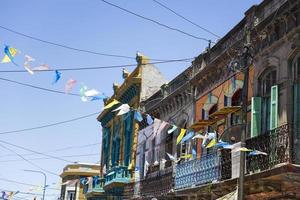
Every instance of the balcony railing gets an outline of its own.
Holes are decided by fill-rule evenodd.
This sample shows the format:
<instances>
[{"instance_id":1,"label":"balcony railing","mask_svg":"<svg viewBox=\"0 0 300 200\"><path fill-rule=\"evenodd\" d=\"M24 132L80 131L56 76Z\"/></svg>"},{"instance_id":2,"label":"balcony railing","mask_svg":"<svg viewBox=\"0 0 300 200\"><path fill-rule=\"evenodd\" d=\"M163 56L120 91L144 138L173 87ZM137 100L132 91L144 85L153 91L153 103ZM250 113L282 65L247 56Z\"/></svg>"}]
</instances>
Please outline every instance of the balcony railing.
<instances>
[{"instance_id":1,"label":"balcony railing","mask_svg":"<svg viewBox=\"0 0 300 200\"><path fill-rule=\"evenodd\" d=\"M252 138L246 141L246 145L248 149L253 149L265 152L269 155L266 156L264 155L252 156L246 158L246 165L248 174L261 171L270 169L279 164L289 162L292 160L291 137L291 130L290 125L286 124L275 129L265 134L257 136L259 137Z\"/></svg>"},{"instance_id":2,"label":"balcony railing","mask_svg":"<svg viewBox=\"0 0 300 200\"><path fill-rule=\"evenodd\" d=\"M233 171L235 166L232 165L232 155L231 150L224 150L219 150L202 157L200 160L193 160L185 162L176 166L175 181L175 190L181 190L179 189L189 188L205 184L210 182L231 179ZM246 173L249 174L271 169L277 165L289 162L292 162L292 153L291 136L292 132L290 126L286 124L266 133L253 138L248 139L246 142L246 147L250 149L261 151L267 153L267 155L246 156Z\"/></svg>"},{"instance_id":3,"label":"balcony railing","mask_svg":"<svg viewBox=\"0 0 300 200\"><path fill-rule=\"evenodd\" d=\"M215 149L214 152L204 156L199 160L193 160L185 162L176 166L175 184L175 188L176 190L185 188L190 187L192 187L210 182L221 179L220 178L220 156L219 156L217 151Z\"/></svg>"},{"instance_id":4,"label":"balcony railing","mask_svg":"<svg viewBox=\"0 0 300 200\"><path fill-rule=\"evenodd\" d=\"M116 166L109 170L106 176L105 177L105 185L103 186L106 186L112 183L123 183L125 184L130 182L131 175L129 169L128 171L128 167L124 166Z\"/></svg>"},{"instance_id":5,"label":"balcony railing","mask_svg":"<svg viewBox=\"0 0 300 200\"><path fill-rule=\"evenodd\" d=\"M92 182L89 183L84 185L83 190L83 192L85 195L89 195L91 193L104 193L103 187L105 182L105 179L103 178L98 177L100 176L94 176Z\"/></svg>"}]
</instances>

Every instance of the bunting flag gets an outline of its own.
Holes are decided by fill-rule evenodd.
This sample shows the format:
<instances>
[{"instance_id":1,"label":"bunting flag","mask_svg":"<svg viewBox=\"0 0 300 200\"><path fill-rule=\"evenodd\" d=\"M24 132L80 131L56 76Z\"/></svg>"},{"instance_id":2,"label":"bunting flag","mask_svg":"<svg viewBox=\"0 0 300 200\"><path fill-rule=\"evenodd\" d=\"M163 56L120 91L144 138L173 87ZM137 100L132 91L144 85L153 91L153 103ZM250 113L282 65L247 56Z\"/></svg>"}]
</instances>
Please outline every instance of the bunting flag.
<instances>
[{"instance_id":1,"label":"bunting flag","mask_svg":"<svg viewBox=\"0 0 300 200\"><path fill-rule=\"evenodd\" d=\"M48 65L46 64L42 64L38 66L33 68L32 70L35 71L42 71L49 70L50 69Z\"/></svg>"},{"instance_id":2,"label":"bunting flag","mask_svg":"<svg viewBox=\"0 0 300 200\"><path fill-rule=\"evenodd\" d=\"M216 145L217 143L215 138L213 138L208 144L206 147L206 148L210 148Z\"/></svg>"},{"instance_id":3,"label":"bunting flag","mask_svg":"<svg viewBox=\"0 0 300 200\"><path fill-rule=\"evenodd\" d=\"M193 137L194 135L194 131L188 131L188 134L187 134L182 138L181 143L183 143L187 141Z\"/></svg>"},{"instance_id":4,"label":"bunting flag","mask_svg":"<svg viewBox=\"0 0 300 200\"><path fill-rule=\"evenodd\" d=\"M251 152L252 150L245 147L240 147L233 150L235 152L241 151L246 152Z\"/></svg>"},{"instance_id":5,"label":"bunting flag","mask_svg":"<svg viewBox=\"0 0 300 200\"><path fill-rule=\"evenodd\" d=\"M139 111L135 111L134 114L134 119L138 121L139 122L143 121L143 118L140 112Z\"/></svg>"},{"instance_id":6,"label":"bunting flag","mask_svg":"<svg viewBox=\"0 0 300 200\"><path fill-rule=\"evenodd\" d=\"M184 136L186 132L186 129L181 129L180 133L177 138L176 145L178 145Z\"/></svg>"},{"instance_id":7,"label":"bunting flag","mask_svg":"<svg viewBox=\"0 0 300 200\"><path fill-rule=\"evenodd\" d=\"M89 90L88 90L84 92L84 94L86 97L90 97L97 96L99 93L97 90L93 89Z\"/></svg>"},{"instance_id":8,"label":"bunting flag","mask_svg":"<svg viewBox=\"0 0 300 200\"><path fill-rule=\"evenodd\" d=\"M25 57L24 66L25 70L27 70L32 76L34 73L30 64L31 61L32 63L35 59L27 55L25 55L24 59Z\"/></svg>"},{"instance_id":9,"label":"bunting flag","mask_svg":"<svg viewBox=\"0 0 300 200\"><path fill-rule=\"evenodd\" d=\"M121 102L117 101L119 100L113 99L113 101L108 104L104 107L104 109L108 109L114 106L115 105L119 104Z\"/></svg>"},{"instance_id":10,"label":"bunting flag","mask_svg":"<svg viewBox=\"0 0 300 200\"><path fill-rule=\"evenodd\" d=\"M185 159L187 159L192 158L192 154L188 154L180 156L180 158Z\"/></svg>"},{"instance_id":11,"label":"bunting flag","mask_svg":"<svg viewBox=\"0 0 300 200\"><path fill-rule=\"evenodd\" d=\"M18 50L12 47L10 47L6 45L5 46L4 51L5 55L2 60L1 63L7 63L12 62L16 65L18 65L14 62L14 58L18 52Z\"/></svg>"},{"instance_id":12,"label":"bunting flag","mask_svg":"<svg viewBox=\"0 0 300 200\"><path fill-rule=\"evenodd\" d=\"M220 140L218 143L217 142L215 146L219 148L223 148L225 146L230 144L228 142L224 142Z\"/></svg>"},{"instance_id":13,"label":"bunting flag","mask_svg":"<svg viewBox=\"0 0 300 200\"><path fill-rule=\"evenodd\" d=\"M102 100L108 97L103 93L101 95L93 96L91 99L91 101Z\"/></svg>"},{"instance_id":14,"label":"bunting flag","mask_svg":"<svg viewBox=\"0 0 300 200\"><path fill-rule=\"evenodd\" d=\"M154 121L150 115L148 113L146 116L148 126L149 125L150 125L154 123Z\"/></svg>"},{"instance_id":15,"label":"bunting flag","mask_svg":"<svg viewBox=\"0 0 300 200\"><path fill-rule=\"evenodd\" d=\"M85 92L88 90L87 86L86 86L83 84L82 83L79 91L79 95L80 95L82 101L85 102L89 99L85 96Z\"/></svg>"},{"instance_id":16,"label":"bunting flag","mask_svg":"<svg viewBox=\"0 0 300 200\"><path fill-rule=\"evenodd\" d=\"M256 150L251 151L248 155L248 156L252 156L261 155L267 156L268 154L264 152Z\"/></svg>"},{"instance_id":17,"label":"bunting flag","mask_svg":"<svg viewBox=\"0 0 300 200\"><path fill-rule=\"evenodd\" d=\"M229 145L225 145L224 144L223 149L233 149L234 147L234 145L228 144Z\"/></svg>"},{"instance_id":18,"label":"bunting flag","mask_svg":"<svg viewBox=\"0 0 300 200\"><path fill-rule=\"evenodd\" d=\"M177 126L173 125L172 128L167 131L168 134L170 134L176 130L177 128Z\"/></svg>"},{"instance_id":19,"label":"bunting flag","mask_svg":"<svg viewBox=\"0 0 300 200\"><path fill-rule=\"evenodd\" d=\"M200 134L196 134L192 139L205 139L206 137L205 136Z\"/></svg>"},{"instance_id":20,"label":"bunting flag","mask_svg":"<svg viewBox=\"0 0 300 200\"><path fill-rule=\"evenodd\" d=\"M195 149L193 147L192 151L192 155L194 159L195 158L197 157L197 153Z\"/></svg>"},{"instance_id":21,"label":"bunting flag","mask_svg":"<svg viewBox=\"0 0 300 200\"><path fill-rule=\"evenodd\" d=\"M77 82L77 81L73 79L69 79L66 84L65 87L65 93L68 94L74 87Z\"/></svg>"},{"instance_id":22,"label":"bunting flag","mask_svg":"<svg viewBox=\"0 0 300 200\"><path fill-rule=\"evenodd\" d=\"M180 158L176 160L176 158L172 155L168 153L166 153L171 161L175 162L176 163L180 161Z\"/></svg>"},{"instance_id":23,"label":"bunting flag","mask_svg":"<svg viewBox=\"0 0 300 200\"><path fill-rule=\"evenodd\" d=\"M60 72L57 70L55 70L55 74L54 81L53 80L52 84L56 84L58 81L59 79L60 81L61 76L61 72Z\"/></svg>"},{"instance_id":24,"label":"bunting flag","mask_svg":"<svg viewBox=\"0 0 300 200\"><path fill-rule=\"evenodd\" d=\"M122 104L122 105L112 111L113 112L119 111L117 115L122 115L128 113L130 110L130 106L127 104Z\"/></svg>"}]
</instances>

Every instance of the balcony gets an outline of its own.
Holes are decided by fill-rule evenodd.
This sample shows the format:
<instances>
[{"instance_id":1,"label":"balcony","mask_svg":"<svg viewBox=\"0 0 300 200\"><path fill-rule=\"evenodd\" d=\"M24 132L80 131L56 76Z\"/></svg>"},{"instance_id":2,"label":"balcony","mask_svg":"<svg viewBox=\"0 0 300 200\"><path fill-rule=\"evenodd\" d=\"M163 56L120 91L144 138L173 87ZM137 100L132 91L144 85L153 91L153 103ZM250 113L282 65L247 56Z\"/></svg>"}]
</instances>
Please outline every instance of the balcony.
<instances>
[{"instance_id":1,"label":"balcony","mask_svg":"<svg viewBox=\"0 0 300 200\"><path fill-rule=\"evenodd\" d=\"M213 149L213 152L208 154L208 155L203 156L200 160L193 160L185 162L176 166L175 185L175 190L180 190L186 188L194 187L200 185L214 181L219 180L221 176L220 171L220 156L219 156L217 151Z\"/></svg>"},{"instance_id":2,"label":"balcony","mask_svg":"<svg viewBox=\"0 0 300 200\"><path fill-rule=\"evenodd\" d=\"M111 188L118 187L124 187L124 185L130 182L131 176L130 172L126 166L116 166L109 170L107 174L106 176L105 174L105 180L104 189L106 190L110 190Z\"/></svg>"},{"instance_id":3,"label":"balcony","mask_svg":"<svg viewBox=\"0 0 300 200\"><path fill-rule=\"evenodd\" d=\"M103 185L104 187L105 179L103 178L98 177L100 176L94 176L93 179L93 181L85 185L84 184L83 192L87 199L91 198L92 197L100 196L105 193L104 192Z\"/></svg>"}]
</instances>

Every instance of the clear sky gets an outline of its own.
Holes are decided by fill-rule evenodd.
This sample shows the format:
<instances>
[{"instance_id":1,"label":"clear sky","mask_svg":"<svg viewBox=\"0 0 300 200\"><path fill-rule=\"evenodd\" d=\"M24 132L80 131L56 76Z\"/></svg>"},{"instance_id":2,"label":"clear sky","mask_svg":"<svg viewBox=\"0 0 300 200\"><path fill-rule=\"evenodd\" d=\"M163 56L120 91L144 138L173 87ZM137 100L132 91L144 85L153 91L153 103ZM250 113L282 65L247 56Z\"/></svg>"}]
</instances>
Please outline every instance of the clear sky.
<instances>
[{"instance_id":1,"label":"clear sky","mask_svg":"<svg viewBox=\"0 0 300 200\"><path fill-rule=\"evenodd\" d=\"M103 3L101 0L11 0L2 2L0 16L1 20L0 25L33 36L46 40L78 48L111 54L117 54L135 57L136 50L152 58L161 59L177 59L193 57L199 55L206 47L207 43L164 28L143 20ZM82 102L79 97L42 91L6 82L0 80L1 99L0 104L0 132L33 127L66 120L101 111L103 105L102 101ZM57 149L100 142L101 127L94 116L85 119L62 125L14 134L0 134L0 139L11 143L56 156L62 156L100 153L99 145L53 152ZM45 63L54 68L68 68L118 65L135 63L135 60L100 56L64 49L28 39L0 29L0 48L7 44L20 50L21 54L16 57L16 62L22 66L18 67L12 64L0 64L1 70L14 70L23 69L24 55L28 55L36 59L35 65ZM261 2L260 0L190 0L186 1L172 0L159 0L189 19L219 35L223 36L244 17L244 12L254 4ZM0 78L5 78L51 89L63 91L67 79L72 78L111 96L113 82L122 83L122 69L114 69L91 70L81 71L63 71L61 80L55 85L51 84L54 76L52 72L39 73L32 76L27 73L0 73ZM42 175L23 171L23 169L40 170L16 156L6 156L13 153L0 147L0 190L5 189L29 192L30 186L7 182L2 179L15 180L21 182L39 185L43 183ZM138 13L197 36L212 39L214 42L217 38L190 24L161 7L151 0L108 0L114 3ZM156 65L169 81L191 64L183 61L183 63L162 64ZM53 159L31 161L45 169L59 174L67 163ZM86 162L98 162L100 155L92 155L87 157L71 157L66 159L73 161ZM47 174L48 184L56 183L60 181L59 177ZM4 145L20 154L29 153L15 147ZM27 159L44 157L39 155L26 156ZM47 194L58 194L59 191L47 190ZM57 199L57 196L47 196L47 199ZM23 194L18 197L27 196L33 200L33 196ZM79 85L72 91L78 93ZM1 49L0 57L4 55ZM130 72L133 67L127 68ZM39 193L41 191L30 191Z\"/></svg>"}]
</instances>

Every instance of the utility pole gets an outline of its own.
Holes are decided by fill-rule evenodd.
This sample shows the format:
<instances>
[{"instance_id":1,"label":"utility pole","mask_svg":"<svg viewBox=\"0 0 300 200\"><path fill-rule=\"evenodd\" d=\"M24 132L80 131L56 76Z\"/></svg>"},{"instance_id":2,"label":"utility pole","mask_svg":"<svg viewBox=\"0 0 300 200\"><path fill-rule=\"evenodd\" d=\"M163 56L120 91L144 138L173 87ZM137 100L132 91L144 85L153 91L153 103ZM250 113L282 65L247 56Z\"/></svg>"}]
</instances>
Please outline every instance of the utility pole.
<instances>
[{"instance_id":1,"label":"utility pole","mask_svg":"<svg viewBox=\"0 0 300 200\"><path fill-rule=\"evenodd\" d=\"M246 31L246 42L244 45L244 47L242 55L242 59L241 64L242 64L241 68L244 72L244 81L242 91L242 114L243 130L241 136L241 147L245 147L246 145L246 138L248 126L247 125L247 118L248 98L248 90L249 70L249 60L250 54L249 50L250 46L250 32L248 28ZM245 153L244 151L240 151L240 172L238 182L238 200L243 200L244 198L244 187L245 167Z\"/></svg>"},{"instance_id":2,"label":"utility pole","mask_svg":"<svg viewBox=\"0 0 300 200\"><path fill-rule=\"evenodd\" d=\"M46 199L45 198L45 192L46 188L47 184L46 186L47 178L47 177L45 173L41 171L31 170L23 170L25 171L39 173L43 175L44 176L44 180L43 195L42 200Z\"/></svg>"}]
</instances>

